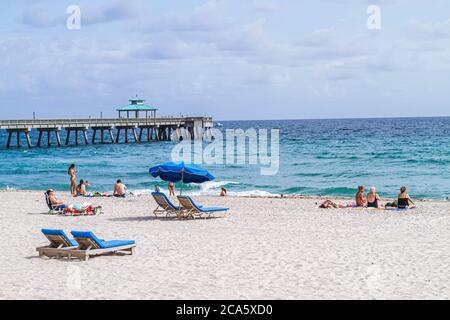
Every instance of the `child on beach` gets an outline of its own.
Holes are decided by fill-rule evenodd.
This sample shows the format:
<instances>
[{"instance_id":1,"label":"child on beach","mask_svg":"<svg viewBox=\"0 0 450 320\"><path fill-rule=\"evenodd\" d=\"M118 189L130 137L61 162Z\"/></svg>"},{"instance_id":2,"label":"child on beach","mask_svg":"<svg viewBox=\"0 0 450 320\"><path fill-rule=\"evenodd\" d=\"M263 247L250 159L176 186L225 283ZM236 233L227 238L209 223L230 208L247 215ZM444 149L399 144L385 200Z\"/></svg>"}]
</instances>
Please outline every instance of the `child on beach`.
<instances>
[{"instance_id":1,"label":"child on beach","mask_svg":"<svg viewBox=\"0 0 450 320\"><path fill-rule=\"evenodd\" d=\"M364 195L365 189L365 187L363 186L359 186L358 189L358 193L357 191L355 198L357 208L358 207L367 207L367 200Z\"/></svg>"}]
</instances>

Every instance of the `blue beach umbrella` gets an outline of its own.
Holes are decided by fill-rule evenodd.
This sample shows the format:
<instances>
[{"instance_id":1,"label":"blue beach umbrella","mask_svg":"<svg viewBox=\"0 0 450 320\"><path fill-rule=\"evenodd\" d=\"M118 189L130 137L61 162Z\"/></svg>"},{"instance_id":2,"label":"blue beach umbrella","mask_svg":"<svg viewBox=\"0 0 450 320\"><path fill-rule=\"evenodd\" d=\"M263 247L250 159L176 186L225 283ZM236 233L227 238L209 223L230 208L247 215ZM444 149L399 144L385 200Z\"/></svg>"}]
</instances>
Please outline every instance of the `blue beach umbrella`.
<instances>
[{"instance_id":1,"label":"blue beach umbrella","mask_svg":"<svg viewBox=\"0 0 450 320\"><path fill-rule=\"evenodd\" d=\"M186 164L183 162L169 162L150 168L149 172L152 176L156 178L158 177L164 181L170 182L181 182L181 188L180 193L182 193L183 183L196 183L198 184L214 180L215 178L212 174L205 169L200 166L192 164Z\"/></svg>"}]
</instances>

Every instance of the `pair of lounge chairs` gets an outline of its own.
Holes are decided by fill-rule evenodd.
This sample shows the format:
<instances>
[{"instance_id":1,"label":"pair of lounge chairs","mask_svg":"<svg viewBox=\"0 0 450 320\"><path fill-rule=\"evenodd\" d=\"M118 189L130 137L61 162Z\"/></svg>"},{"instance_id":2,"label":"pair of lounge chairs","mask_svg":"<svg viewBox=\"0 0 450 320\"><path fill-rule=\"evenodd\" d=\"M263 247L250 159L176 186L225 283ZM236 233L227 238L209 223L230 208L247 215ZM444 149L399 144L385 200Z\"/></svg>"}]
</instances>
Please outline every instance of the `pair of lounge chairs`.
<instances>
[{"instance_id":1,"label":"pair of lounge chairs","mask_svg":"<svg viewBox=\"0 0 450 320\"><path fill-rule=\"evenodd\" d=\"M156 217L159 215L166 215L166 217L170 217L171 215L175 215L179 218L210 218L212 214L219 212L227 212L230 208L211 207L209 208L197 205L191 197L187 196L177 196L180 204L179 206L174 205L168 197L163 193L159 192L155 192L151 194L158 205L158 206L153 212Z\"/></svg>"},{"instance_id":2,"label":"pair of lounge chairs","mask_svg":"<svg viewBox=\"0 0 450 320\"><path fill-rule=\"evenodd\" d=\"M92 232L72 231L71 233L74 239L69 238L63 230L42 229L42 232L50 242L49 246L35 248L40 257L67 257L68 259L77 258L87 261L92 256L119 254L119 253L132 255L136 244L134 240L117 240L107 241L100 239Z\"/></svg>"}]
</instances>

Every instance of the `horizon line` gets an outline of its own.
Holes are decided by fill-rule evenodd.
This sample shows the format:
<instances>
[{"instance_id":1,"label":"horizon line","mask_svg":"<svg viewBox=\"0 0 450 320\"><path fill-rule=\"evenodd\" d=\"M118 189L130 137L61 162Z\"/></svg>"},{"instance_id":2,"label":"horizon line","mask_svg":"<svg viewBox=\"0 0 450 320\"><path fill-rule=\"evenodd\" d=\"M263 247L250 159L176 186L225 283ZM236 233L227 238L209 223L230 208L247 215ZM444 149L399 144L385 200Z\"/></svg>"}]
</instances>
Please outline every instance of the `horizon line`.
<instances>
[{"instance_id":1,"label":"horizon line","mask_svg":"<svg viewBox=\"0 0 450 320\"><path fill-rule=\"evenodd\" d=\"M369 117L359 117L337 118L300 118L266 119L239 119L217 120L212 119L215 122L220 122L241 121L243 122L248 121L290 121L313 120L374 120L381 119L379 120L386 119L422 119L445 118L450 118L450 114L445 116L391 116Z\"/></svg>"}]
</instances>

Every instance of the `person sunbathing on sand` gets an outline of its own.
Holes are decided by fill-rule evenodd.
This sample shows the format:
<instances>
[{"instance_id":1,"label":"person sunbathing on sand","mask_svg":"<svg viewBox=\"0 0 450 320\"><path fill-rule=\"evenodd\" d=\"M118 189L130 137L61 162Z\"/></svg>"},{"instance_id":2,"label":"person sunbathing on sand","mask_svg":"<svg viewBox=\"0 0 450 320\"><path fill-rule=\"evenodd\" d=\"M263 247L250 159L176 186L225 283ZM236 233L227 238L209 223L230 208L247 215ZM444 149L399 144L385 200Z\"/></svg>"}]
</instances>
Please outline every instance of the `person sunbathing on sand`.
<instances>
[{"instance_id":1,"label":"person sunbathing on sand","mask_svg":"<svg viewBox=\"0 0 450 320\"><path fill-rule=\"evenodd\" d=\"M125 184L123 184L122 180L119 179L115 185L114 187L114 191L113 196L116 197L120 197L125 198L126 196L126 190L127 188Z\"/></svg>"},{"instance_id":2,"label":"person sunbathing on sand","mask_svg":"<svg viewBox=\"0 0 450 320\"><path fill-rule=\"evenodd\" d=\"M88 196L87 187L90 184L86 181L85 183L83 179L81 180L80 180L79 184L76 189L77 193L77 196Z\"/></svg>"},{"instance_id":3,"label":"person sunbathing on sand","mask_svg":"<svg viewBox=\"0 0 450 320\"><path fill-rule=\"evenodd\" d=\"M399 193L398 198L397 207L400 209L408 209L415 208L415 204L407 192L406 193L407 190L405 186L402 186L400 189L400 195Z\"/></svg>"},{"instance_id":4,"label":"person sunbathing on sand","mask_svg":"<svg viewBox=\"0 0 450 320\"><path fill-rule=\"evenodd\" d=\"M350 208L363 207L367 207L367 200L364 196L365 187L363 186L358 186L358 191L355 197L356 203L351 203L347 205L339 204L334 202L330 200L325 200L320 206L320 208L326 208L324 209L335 208Z\"/></svg>"},{"instance_id":5,"label":"person sunbathing on sand","mask_svg":"<svg viewBox=\"0 0 450 320\"><path fill-rule=\"evenodd\" d=\"M364 196L365 188L364 186L359 186L358 189L358 191L355 197L356 202L356 206L359 207L367 207L367 200Z\"/></svg>"},{"instance_id":6,"label":"person sunbathing on sand","mask_svg":"<svg viewBox=\"0 0 450 320\"><path fill-rule=\"evenodd\" d=\"M367 207L370 208L378 208L380 207L379 203L381 199L380 198L378 194L376 193L376 189L375 187L371 187L366 199L367 201Z\"/></svg>"},{"instance_id":7,"label":"person sunbathing on sand","mask_svg":"<svg viewBox=\"0 0 450 320\"><path fill-rule=\"evenodd\" d=\"M87 192L87 188L88 186L89 188L90 184L88 181L80 180L80 182L78 186L77 187L77 196L86 197L90 197L88 198L95 197L111 197L111 195L106 193L94 192Z\"/></svg>"},{"instance_id":8,"label":"person sunbathing on sand","mask_svg":"<svg viewBox=\"0 0 450 320\"><path fill-rule=\"evenodd\" d=\"M333 209L339 208L339 205L328 199L324 201L319 207L325 209L330 209L335 208Z\"/></svg>"}]
</instances>

